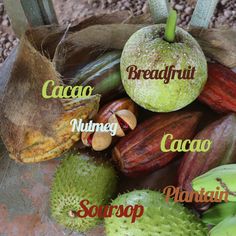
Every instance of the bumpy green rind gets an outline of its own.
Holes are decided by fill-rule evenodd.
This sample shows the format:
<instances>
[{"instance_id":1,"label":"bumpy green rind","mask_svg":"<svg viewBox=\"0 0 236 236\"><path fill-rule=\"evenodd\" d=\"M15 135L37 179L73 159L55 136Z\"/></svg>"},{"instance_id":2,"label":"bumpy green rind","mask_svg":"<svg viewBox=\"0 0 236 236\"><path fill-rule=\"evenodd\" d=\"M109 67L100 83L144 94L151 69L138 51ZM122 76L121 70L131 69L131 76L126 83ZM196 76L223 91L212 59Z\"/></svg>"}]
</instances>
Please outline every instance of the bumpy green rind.
<instances>
[{"instance_id":1,"label":"bumpy green rind","mask_svg":"<svg viewBox=\"0 0 236 236\"><path fill-rule=\"evenodd\" d=\"M94 205L98 206L108 204L110 200L114 195L116 189L117 179L115 171L111 165L107 163L100 163L93 158L83 154L79 155L71 154L63 160L57 170L52 184L50 200L51 212L52 217L60 224L72 230L84 232L93 227L100 222L100 218L89 218L91 217L81 218L77 217L71 218L68 214L70 210L74 211L78 211L80 208L79 204L81 200L90 200L90 205Z\"/></svg>"},{"instance_id":2,"label":"bumpy green rind","mask_svg":"<svg viewBox=\"0 0 236 236\"><path fill-rule=\"evenodd\" d=\"M115 199L112 203L112 205L133 205L138 204L144 206L144 212L143 216L139 218L132 224L130 218L119 218L115 216L105 219L106 235L109 236L119 236L123 235L128 236L173 236L171 235L180 236L207 236L207 229L199 219L180 204L176 203L172 201L166 202L164 196L160 193L155 191L145 190L132 191L132 192L121 195Z\"/></svg>"},{"instance_id":3,"label":"bumpy green rind","mask_svg":"<svg viewBox=\"0 0 236 236\"><path fill-rule=\"evenodd\" d=\"M174 43L167 42L163 39L165 24L159 24L145 27L139 30L132 35L125 45L121 58L121 74L122 82L127 93L135 102L146 109L156 112L169 112L181 109L191 103L198 97L206 82L207 78L207 63L203 52L196 40L188 33L179 27L176 28L176 39ZM141 79L139 80L128 80L128 74L126 70L129 65L136 65L139 69L146 70L161 70L168 66L175 65L176 69L184 69L191 65L196 67L195 79L191 80L180 80L176 78L170 81L169 84L164 84L162 80Z\"/></svg>"}]
</instances>

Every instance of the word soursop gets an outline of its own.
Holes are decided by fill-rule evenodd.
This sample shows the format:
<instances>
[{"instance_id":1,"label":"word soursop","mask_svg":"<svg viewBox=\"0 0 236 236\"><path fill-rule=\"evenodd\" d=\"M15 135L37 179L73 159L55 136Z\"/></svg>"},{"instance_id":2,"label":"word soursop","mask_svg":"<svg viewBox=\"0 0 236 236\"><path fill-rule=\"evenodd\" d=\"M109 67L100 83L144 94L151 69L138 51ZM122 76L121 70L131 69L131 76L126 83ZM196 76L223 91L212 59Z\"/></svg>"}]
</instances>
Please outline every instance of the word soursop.
<instances>
[{"instance_id":1,"label":"word soursop","mask_svg":"<svg viewBox=\"0 0 236 236\"><path fill-rule=\"evenodd\" d=\"M79 155L69 154L62 162L56 171L51 190L50 202L51 208L51 215L57 222L71 230L82 232L84 232L95 226L96 224L100 223L101 219L97 217L89 217L83 218L71 213L80 211L80 202L87 199L90 203L88 208L93 205L99 206L108 204L116 189L117 178L114 168L108 163L104 162L102 163L96 160L92 157L84 154L77 154Z\"/></svg>"},{"instance_id":2,"label":"word soursop","mask_svg":"<svg viewBox=\"0 0 236 236\"><path fill-rule=\"evenodd\" d=\"M180 204L172 201L166 202L164 196L160 193L155 191L145 190L137 190L118 196L112 203L112 205L135 205L135 204L144 206L144 212L142 216L135 221L135 223L131 223L131 219L122 217L123 218L119 218L114 215L110 218L106 218L105 221L106 235L109 236L171 236L207 236L207 229L201 221L184 207Z\"/></svg>"}]
</instances>

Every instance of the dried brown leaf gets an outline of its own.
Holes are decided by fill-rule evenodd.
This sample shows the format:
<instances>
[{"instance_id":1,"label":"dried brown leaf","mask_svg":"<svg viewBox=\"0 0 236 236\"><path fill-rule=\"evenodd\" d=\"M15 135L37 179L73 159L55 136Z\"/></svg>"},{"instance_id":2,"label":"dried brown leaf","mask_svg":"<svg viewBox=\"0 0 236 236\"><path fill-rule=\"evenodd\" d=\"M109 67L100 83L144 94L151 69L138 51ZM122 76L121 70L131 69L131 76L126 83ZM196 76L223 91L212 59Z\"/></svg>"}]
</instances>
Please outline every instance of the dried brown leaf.
<instances>
[{"instance_id":1,"label":"dried brown leaf","mask_svg":"<svg viewBox=\"0 0 236 236\"><path fill-rule=\"evenodd\" d=\"M11 157L19 161L26 162L35 162L50 159L58 156L63 152L71 147L80 138L79 133L75 134L71 132L70 120L76 118L88 119L91 115L95 115L97 111L100 97L96 96L86 99L77 99L66 101L62 99L44 99L42 96L42 87L45 81L50 80L54 80L57 85L61 84L60 78L53 65L47 58L43 56L31 45L27 39L23 38L19 46L4 64L0 79L2 93L1 98L0 123L1 137L9 152Z\"/></svg>"},{"instance_id":2,"label":"dried brown leaf","mask_svg":"<svg viewBox=\"0 0 236 236\"><path fill-rule=\"evenodd\" d=\"M236 67L236 30L232 29L192 29L190 32L197 40L201 46L204 52L209 58L213 59L230 68L232 68Z\"/></svg>"}]
</instances>

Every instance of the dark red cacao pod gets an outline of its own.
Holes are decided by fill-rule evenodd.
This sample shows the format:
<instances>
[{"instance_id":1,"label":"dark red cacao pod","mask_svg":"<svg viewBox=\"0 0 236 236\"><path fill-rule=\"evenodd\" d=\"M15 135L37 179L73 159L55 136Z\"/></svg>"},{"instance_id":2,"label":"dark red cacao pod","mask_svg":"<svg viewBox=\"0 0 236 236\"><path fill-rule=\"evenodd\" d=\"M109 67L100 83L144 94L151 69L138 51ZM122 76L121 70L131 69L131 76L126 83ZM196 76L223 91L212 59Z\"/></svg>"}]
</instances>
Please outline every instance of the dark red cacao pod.
<instances>
[{"instance_id":1,"label":"dark red cacao pod","mask_svg":"<svg viewBox=\"0 0 236 236\"><path fill-rule=\"evenodd\" d=\"M196 128L202 114L198 112L174 112L172 113L155 115L155 116L138 125L136 129L132 131L125 137L121 139L115 147L113 151L113 157L114 161L118 164L119 169L126 175L132 176L141 174L142 173L146 173L162 167L169 163L179 152L161 152L161 141L164 135L168 133L173 135L174 139L190 139L194 136ZM169 148L171 142L168 140L166 143L166 147Z\"/></svg>"},{"instance_id":2,"label":"dark red cacao pod","mask_svg":"<svg viewBox=\"0 0 236 236\"><path fill-rule=\"evenodd\" d=\"M210 149L207 153L201 152L190 152L185 154L180 166L178 173L178 183L179 187L184 190L191 191L192 189L191 183L194 178L220 165L234 163L236 163L236 114L230 114L216 121L205 128L194 137L194 139L201 139L199 140L207 139L211 140L212 144Z\"/></svg>"},{"instance_id":3,"label":"dark red cacao pod","mask_svg":"<svg viewBox=\"0 0 236 236\"><path fill-rule=\"evenodd\" d=\"M198 98L200 101L208 105L209 107L218 112L226 113L227 112L236 112L236 73L234 72L230 69L218 63L208 63L208 80L204 88L204 89Z\"/></svg>"}]
</instances>

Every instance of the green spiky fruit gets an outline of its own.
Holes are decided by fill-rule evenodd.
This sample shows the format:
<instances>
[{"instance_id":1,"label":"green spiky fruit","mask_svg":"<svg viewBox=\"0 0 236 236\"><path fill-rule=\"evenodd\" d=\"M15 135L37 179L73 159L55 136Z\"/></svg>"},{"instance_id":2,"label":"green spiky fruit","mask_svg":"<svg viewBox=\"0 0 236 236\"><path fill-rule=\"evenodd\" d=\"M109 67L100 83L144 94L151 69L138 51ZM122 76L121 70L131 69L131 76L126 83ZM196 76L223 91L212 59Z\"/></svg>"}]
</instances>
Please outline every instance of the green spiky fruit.
<instances>
[{"instance_id":1,"label":"green spiky fruit","mask_svg":"<svg viewBox=\"0 0 236 236\"><path fill-rule=\"evenodd\" d=\"M58 223L72 230L84 232L93 227L101 221L98 217L91 217L81 218L77 216L72 217L69 212L76 212L82 208L79 205L82 200L89 200L90 202L88 208L93 205L98 206L108 204L110 200L114 195L117 181L117 177L114 168L108 163L102 163L96 160L92 157L84 154L69 154L62 162L56 171L52 186L50 199L51 207L51 215Z\"/></svg>"},{"instance_id":2,"label":"green spiky fruit","mask_svg":"<svg viewBox=\"0 0 236 236\"><path fill-rule=\"evenodd\" d=\"M114 215L110 218L105 218L105 223L107 236L119 236L123 235L128 236L173 236L171 235L180 236L203 236L207 235L207 229L199 219L180 204L172 201L166 202L164 196L160 193L155 191L145 190L138 190L118 196L112 203L112 205L144 205L144 214L133 223L131 223L131 219L122 217L123 218L119 218Z\"/></svg>"},{"instance_id":3,"label":"green spiky fruit","mask_svg":"<svg viewBox=\"0 0 236 236\"><path fill-rule=\"evenodd\" d=\"M207 80L207 63L203 52L196 40L187 32L177 26L175 41L172 43L167 42L164 38L165 24L158 24L145 27L139 30L132 35L126 43L122 53L120 64L121 68L121 74L122 82L127 93L135 102L146 109L156 112L169 112L181 109L191 103L198 97L204 86ZM177 73L171 75L171 72L164 72L165 68L170 66L174 66L176 70L180 70L183 71L188 68L191 67L196 69L194 79L179 79ZM138 70L134 70L133 75L138 75L139 79L135 79L129 78L130 73L128 71L132 65L136 66ZM169 83L164 83L164 76L170 79ZM158 72L162 71L162 75L155 76L155 71Z\"/></svg>"}]
</instances>

